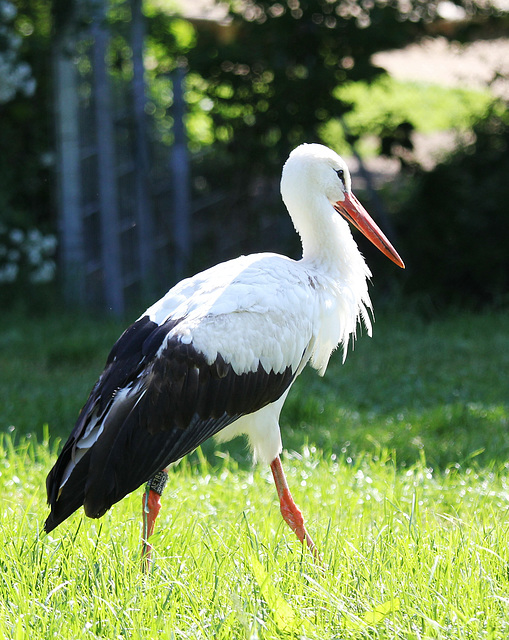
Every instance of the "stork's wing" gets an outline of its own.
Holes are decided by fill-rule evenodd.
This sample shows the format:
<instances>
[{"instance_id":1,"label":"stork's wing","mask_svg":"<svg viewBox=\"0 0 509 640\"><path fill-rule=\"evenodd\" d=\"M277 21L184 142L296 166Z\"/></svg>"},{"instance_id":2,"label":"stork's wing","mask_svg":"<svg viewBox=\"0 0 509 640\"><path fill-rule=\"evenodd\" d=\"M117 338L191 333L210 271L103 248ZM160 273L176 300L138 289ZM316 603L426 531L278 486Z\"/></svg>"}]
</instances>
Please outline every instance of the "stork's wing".
<instances>
[{"instance_id":1,"label":"stork's wing","mask_svg":"<svg viewBox=\"0 0 509 640\"><path fill-rule=\"evenodd\" d=\"M184 344L173 330L178 322L171 319L159 326L145 315L123 334L110 353L105 370L92 391L68 440L47 479L47 491L51 512L44 527L48 533L83 504L87 516L100 517L116 502L148 480L158 471L192 451L203 442L243 415L249 414L279 399L291 383L296 373L295 367L289 366L276 372L266 371L259 363L258 370L238 374L219 354L211 364L192 344Z\"/></svg>"}]
</instances>

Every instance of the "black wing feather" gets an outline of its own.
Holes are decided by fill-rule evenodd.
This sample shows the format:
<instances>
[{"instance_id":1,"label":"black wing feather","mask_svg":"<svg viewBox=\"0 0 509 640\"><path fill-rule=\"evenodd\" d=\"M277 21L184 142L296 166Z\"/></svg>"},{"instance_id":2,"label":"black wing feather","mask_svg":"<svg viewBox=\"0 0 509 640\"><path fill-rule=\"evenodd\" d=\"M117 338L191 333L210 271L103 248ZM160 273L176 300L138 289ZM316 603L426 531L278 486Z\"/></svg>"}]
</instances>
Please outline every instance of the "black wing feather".
<instances>
[{"instance_id":1,"label":"black wing feather","mask_svg":"<svg viewBox=\"0 0 509 640\"><path fill-rule=\"evenodd\" d=\"M166 335L176 323L172 322L166 323L160 327L150 320L148 316L144 316L128 328L116 342L107 358L105 369L92 390L88 399L81 411L75 426L66 442L60 455L46 480L48 503L53 506L57 500L61 479L66 468L73 456L76 444L83 436L93 414L102 419L118 390L124 388L138 376L146 366L148 361L154 357ZM165 332L160 331L164 326Z\"/></svg>"},{"instance_id":2,"label":"black wing feather","mask_svg":"<svg viewBox=\"0 0 509 640\"><path fill-rule=\"evenodd\" d=\"M104 372L93 389L68 440L47 479L47 493L51 511L45 526L46 531L51 531L83 504L89 517L100 517L116 502L148 480L160 470L189 453L206 440L242 416L253 412L279 399L290 385L295 375L289 366L283 373L266 372L260 364L257 371L237 375L219 354L211 365L192 345L183 344L176 336L166 341L164 349L159 353L164 340L177 323L173 320L159 326L144 316L124 332L111 351ZM99 416L104 429L96 441L77 464L62 487L62 478L93 416ZM119 397L118 390L131 389Z\"/></svg>"}]
</instances>

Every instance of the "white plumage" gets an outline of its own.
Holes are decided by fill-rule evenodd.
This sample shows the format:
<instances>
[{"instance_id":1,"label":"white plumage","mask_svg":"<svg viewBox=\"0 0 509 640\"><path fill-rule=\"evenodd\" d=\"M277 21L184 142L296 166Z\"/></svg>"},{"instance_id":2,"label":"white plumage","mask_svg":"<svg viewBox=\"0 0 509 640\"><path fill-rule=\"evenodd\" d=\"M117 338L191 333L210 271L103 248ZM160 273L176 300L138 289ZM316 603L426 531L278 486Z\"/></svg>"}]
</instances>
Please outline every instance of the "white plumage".
<instances>
[{"instance_id":1,"label":"white plumage","mask_svg":"<svg viewBox=\"0 0 509 640\"><path fill-rule=\"evenodd\" d=\"M242 433L247 434L256 459L271 464L282 505L286 485L279 459L281 448L279 414L292 383L308 361L323 376L333 349L342 344L344 358L360 318L371 333L367 279L371 275L344 217L364 232L384 253L402 267L401 259L351 192L350 177L346 164L337 154L322 145L302 145L292 152L282 172L281 193L303 245L303 259L296 261L277 254L265 253L245 256L217 265L179 283L142 315L120 338L48 480L48 495L52 510L45 527L50 531L82 503L88 516L98 517L116 501L214 434L221 442ZM301 539L310 540L303 526L293 527Z\"/></svg>"},{"instance_id":2,"label":"white plumage","mask_svg":"<svg viewBox=\"0 0 509 640\"><path fill-rule=\"evenodd\" d=\"M341 341L344 345L345 354L350 334L354 331L358 314L369 304L367 289L363 298L358 299L353 291L345 293L331 276L321 273L317 267L306 260L296 261L274 254L258 254L239 258L219 265L180 283L155 305L147 310L147 315L158 324L177 318L185 318L168 333L158 352L163 352L168 341L175 337L202 353L209 364L213 364L219 353L236 374L256 372L260 363L266 372L282 373L289 366L294 373L299 373L308 360L323 376L332 352ZM277 445L274 451L267 446L267 423L261 433L259 428L251 429L251 424L259 424L257 413L249 415L217 435L223 441L240 433L247 433L257 459L269 463L281 452L281 440L273 434L268 440ZM260 410L264 416L270 415L270 428L278 431L279 409L265 407Z\"/></svg>"},{"instance_id":3,"label":"white plumage","mask_svg":"<svg viewBox=\"0 0 509 640\"><path fill-rule=\"evenodd\" d=\"M345 358L350 336L355 333L358 319L362 318L370 336L371 324L368 311L371 307L367 284L370 272L356 245L347 222L338 216L332 205L341 198L343 188L336 172L341 169L349 176L346 164L335 153L320 145L303 145L293 152L284 168L281 185L282 196L303 243L303 258L297 262L279 254L263 253L244 256L215 266L178 284L145 313L159 325L170 319L185 318L168 335L167 340L175 336L204 354L210 365L219 353L237 374L256 371L260 362L266 372L282 373L289 365L294 373L299 373L308 360L323 376L332 352L341 343ZM278 421L282 403L278 401L274 406L261 408L261 418L255 413L244 417L216 435L222 442L244 432L248 437L256 459L269 464L281 451ZM333 170L324 173L326 166ZM269 429L279 433L268 434ZM161 353L166 341L160 347Z\"/></svg>"}]
</instances>

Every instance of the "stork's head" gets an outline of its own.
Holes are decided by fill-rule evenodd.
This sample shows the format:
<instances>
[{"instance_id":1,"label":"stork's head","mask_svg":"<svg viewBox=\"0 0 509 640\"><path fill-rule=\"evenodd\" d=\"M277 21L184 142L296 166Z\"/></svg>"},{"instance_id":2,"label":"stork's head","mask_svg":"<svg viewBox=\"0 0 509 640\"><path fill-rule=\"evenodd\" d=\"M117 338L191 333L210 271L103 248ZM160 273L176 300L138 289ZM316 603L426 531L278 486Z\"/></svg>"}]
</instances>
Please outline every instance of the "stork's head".
<instances>
[{"instance_id":1,"label":"stork's head","mask_svg":"<svg viewBox=\"0 0 509 640\"><path fill-rule=\"evenodd\" d=\"M345 162L337 153L320 144L303 144L292 151L283 169L281 184L281 195L292 217L296 211L309 207L309 212L316 208L311 202L321 198L326 198L334 210L359 230L383 253L399 266L404 268L404 263L389 241L351 191L351 179L349 170Z\"/></svg>"}]
</instances>

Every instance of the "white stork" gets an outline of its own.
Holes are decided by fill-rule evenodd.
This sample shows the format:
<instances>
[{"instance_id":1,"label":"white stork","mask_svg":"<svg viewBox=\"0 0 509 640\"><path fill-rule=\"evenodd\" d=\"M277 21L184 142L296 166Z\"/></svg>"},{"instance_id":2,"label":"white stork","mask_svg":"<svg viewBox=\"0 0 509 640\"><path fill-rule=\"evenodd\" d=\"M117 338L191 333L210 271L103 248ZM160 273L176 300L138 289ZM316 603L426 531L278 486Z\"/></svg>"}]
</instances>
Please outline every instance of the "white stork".
<instances>
[{"instance_id":1,"label":"white stork","mask_svg":"<svg viewBox=\"0 0 509 640\"><path fill-rule=\"evenodd\" d=\"M371 335L370 302L367 283L370 273L346 222L352 223L398 266L405 267L396 251L352 193L349 170L341 157L321 144L302 144L291 153L282 171L281 195L303 244L303 258L297 261L272 253L255 254L224 262L177 284L124 332L112 349L103 371L47 479L48 504L52 507L44 528L49 533L83 504L86 516L98 519L115 503L149 480L144 497L144 555L151 553L147 540L153 530L168 467L214 435L221 442L246 433L255 459L271 465L283 517L303 543L316 553L315 546L305 528L303 518L290 493L279 457L282 447L278 418L291 385L308 362L323 376L332 352L340 344L344 355L360 318Z\"/></svg>"}]
</instances>

